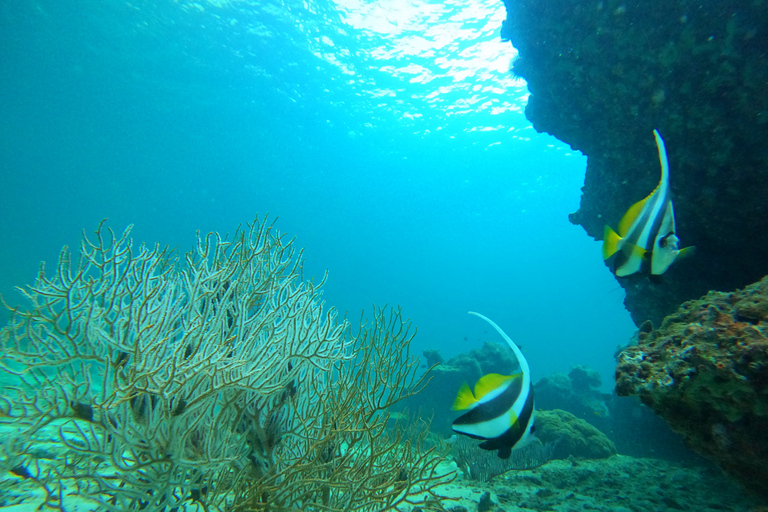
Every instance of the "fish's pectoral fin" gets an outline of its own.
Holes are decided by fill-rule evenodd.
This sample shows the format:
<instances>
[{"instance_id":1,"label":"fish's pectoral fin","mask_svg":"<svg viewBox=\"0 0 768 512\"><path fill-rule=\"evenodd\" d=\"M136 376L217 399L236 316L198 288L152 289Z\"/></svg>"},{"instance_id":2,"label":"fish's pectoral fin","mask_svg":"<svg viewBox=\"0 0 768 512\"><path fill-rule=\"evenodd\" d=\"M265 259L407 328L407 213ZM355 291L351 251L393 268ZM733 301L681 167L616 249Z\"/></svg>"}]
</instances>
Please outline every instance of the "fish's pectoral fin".
<instances>
[{"instance_id":1,"label":"fish's pectoral fin","mask_svg":"<svg viewBox=\"0 0 768 512\"><path fill-rule=\"evenodd\" d=\"M696 252L696 246L689 246L679 250L678 254L676 258L677 260L687 258L694 255Z\"/></svg>"},{"instance_id":2,"label":"fish's pectoral fin","mask_svg":"<svg viewBox=\"0 0 768 512\"><path fill-rule=\"evenodd\" d=\"M465 381L460 388L451 410L465 410L474 407L477 402L468 384Z\"/></svg>"},{"instance_id":3,"label":"fish's pectoral fin","mask_svg":"<svg viewBox=\"0 0 768 512\"><path fill-rule=\"evenodd\" d=\"M509 418L508 416L509 423L509 427L511 428L515 426L515 425L518 421L518 417L512 409L510 412L509 410Z\"/></svg>"},{"instance_id":4,"label":"fish's pectoral fin","mask_svg":"<svg viewBox=\"0 0 768 512\"><path fill-rule=\"evenodd\" d=\"M606 260L618 251L619 247L617 246L622 239L612 228L605 224L604 231L604 242L602 247L602 251L603 259Z\"/></svg>"}]
</instances>

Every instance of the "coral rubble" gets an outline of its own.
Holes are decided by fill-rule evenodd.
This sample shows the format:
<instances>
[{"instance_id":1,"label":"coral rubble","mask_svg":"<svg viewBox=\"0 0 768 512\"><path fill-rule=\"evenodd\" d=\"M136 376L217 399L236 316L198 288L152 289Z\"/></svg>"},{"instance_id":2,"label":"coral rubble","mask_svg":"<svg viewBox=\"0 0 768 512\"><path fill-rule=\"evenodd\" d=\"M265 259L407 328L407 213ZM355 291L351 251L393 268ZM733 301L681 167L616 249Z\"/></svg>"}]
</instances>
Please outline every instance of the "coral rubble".
<instances>
[{"instance_id":1,"label":"coral rubble","mask_svg":"<svg viewBox=\"0 0 768 512\"><path fill-rule=\"evenodd\" d=\"M732 293L710 292L699 300L686 302L655 331L648 324L642 328L636 345L625 348L619 355L616 373L618 395L638 395L644 403L666 419L673 429L683 434L692 448L708 457L755 492L768 499L768 439L765 435L768 430L768 277L759 282Z\"/></svg>"},{"instance_id":2,"label":"coral rubble","mask_svg":"<svg viewBox=\"0 0 768 512\"><path fill-rule=\"evenodd\" d=\"M768 13L762 0L625 2L621 0L505 0L507 15L501 37L509 39L520 53L512 71L526 80L531 93L525 113L538 131L551 134L589 157L580 209L570 217L596 239L602 238L604 224L617 223L627 208L653 190L659 179L659 166L651 130L658 129L667 141L679 236L683 245L696 245L700 249L695 257L675 264L664 276L664 286L656 286L641 274L620 280L627 293L626 305L638 325L649 318L656 324L684 301L695 298L712 289L734 289L758 280L766 271L764 255L768 252L768 202L768 104ZM735 250L735 242L749 244L749 250Z\"/></svg>"},{"instance_id":3,"label":"coral rubble","mask_svg":"<svg viewBox=\"0 0 768 512\"><path fill-rule=\"evenodd\" d=\"M708 511L759 512L757 500L746 495L735 485L723 478L721 472L712 467L688 466L664 460L618 456L595 460L556 460L529 471L511 471L486 483L467 478L454 482L452 496L458 499L445 509L453 512L478 510L480 503L489 501L482 497L490 490L490 500L496 512L568 511L593 511L616 512L687 510L701 512Z\"/></svg>"}]
</instances>

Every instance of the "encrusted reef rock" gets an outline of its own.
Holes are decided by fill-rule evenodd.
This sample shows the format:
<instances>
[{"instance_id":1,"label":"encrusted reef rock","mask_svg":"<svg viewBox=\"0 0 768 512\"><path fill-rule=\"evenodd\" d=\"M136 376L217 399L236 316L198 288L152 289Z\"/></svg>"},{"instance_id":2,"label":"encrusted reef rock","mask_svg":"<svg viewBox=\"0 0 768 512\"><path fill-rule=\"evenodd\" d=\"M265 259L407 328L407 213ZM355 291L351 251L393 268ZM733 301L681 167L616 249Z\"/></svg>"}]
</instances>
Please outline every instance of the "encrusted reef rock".
<instances>
[{"instance_id":1,"label":"encrusted reef rock","mask_svg":"<svg viewBox=\"0 0 768 512\"><path fill-rule=\"evenodd\" d=\"M667 316L659 330L641 329L637 345L625 348L619 355L616 373L618 395L638 395L644 403L666 419L673 429L683 434L691 447L711 459L753 491L768 499L768 362L768 277L759 282L733 293L710 292L699 300L685 302L674 315Z\"/></svg>"},{"instance_id":2,"label":"encrusted reef rock","mask_svg":"<svg viewBox=\"0 0 768 512\"><path fill-rule=\"evenodd\" d=\"M556 409L549 411L536 411L536 436L544 443L557 443L552 457L560 459L571 456L579 458L595 459L606 458L616 454L616 447L610 439L596 428L583 420L566 411Z\"/></svg>"},{"instance_id":3,"label":"encrusted reef rock","mask_svg":"<svg viewBox=\"0 0 768 512\"><path fill-rule=\"evenodd\" d=\"M596 239L602 238L604 224L615 226L630 205L647 196L658 185L660 170L652 130L657 128L666 140L679 237L683 246L696 245L699 249L695 257L675 263L664 276L663 286L655 285L643 274L619 280L628 293L625 303L637 325L650 318L656 326L685 300L693 299L713 289L736 289L761 278L768 270L765 256L768 246L768 148L768 11L764 0L650 0L632 3L621 0L506 0L507 18L502 28L502 37L510 40L520 53L512 71L526 80L531 93L525 113L539 132L548 132L589 157L580 209L570 217Z\"/></svg>"}]
</instances>

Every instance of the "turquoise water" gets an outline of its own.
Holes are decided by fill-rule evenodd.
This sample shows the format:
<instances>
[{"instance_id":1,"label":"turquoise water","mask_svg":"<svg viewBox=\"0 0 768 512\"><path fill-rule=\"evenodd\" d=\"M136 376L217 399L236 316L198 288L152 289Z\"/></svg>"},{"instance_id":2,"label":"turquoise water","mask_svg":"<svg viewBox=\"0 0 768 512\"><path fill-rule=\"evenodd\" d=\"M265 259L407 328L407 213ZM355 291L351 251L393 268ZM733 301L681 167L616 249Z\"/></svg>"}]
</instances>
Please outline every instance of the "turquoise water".
<instances>
[{"instance_id":1,"label":"turquoise water","mask_svg":"<svg viewBox=\"0 0 768 512\"><path fill-rule=\"evenodd\" d=\"M418 328L414 349L439 348L447 357L498 339L465 311L476 310L494 319L524 350L535 379L580 363L597 368L610 390L615 346L626 343L634 328L622 304L623 294L602 262L599 245L566 219L578 206L586 159L552 137L534 132L523 113L527 97L526 85L507 72L516 51L497 36L504 14L503 2L346 1L279 2L215 1L185 2L86 0L9 0L0 5L0 50L3 64L0 94L0 293L13 305L22 301L12 287L32 282L42 259L54 264L62 244L77 245L82 228L92 231L105 216L116 231L133 222L136 240L191 248L196 230L229 232L258 215L278 216L277 225L305 249L305 275L318 277L329 270L324 299L354 320L374 303L400 305Z\"/></svg>"}]
</instances>

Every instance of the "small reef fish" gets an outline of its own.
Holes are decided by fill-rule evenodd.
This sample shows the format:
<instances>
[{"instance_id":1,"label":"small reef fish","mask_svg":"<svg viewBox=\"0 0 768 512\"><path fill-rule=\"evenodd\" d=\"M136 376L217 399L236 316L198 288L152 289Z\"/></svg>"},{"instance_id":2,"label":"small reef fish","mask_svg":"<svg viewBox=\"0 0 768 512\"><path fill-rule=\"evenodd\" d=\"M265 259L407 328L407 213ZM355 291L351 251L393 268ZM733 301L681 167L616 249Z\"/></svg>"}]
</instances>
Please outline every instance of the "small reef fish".
<instances>
[{"instance_id":1,"label":"small reef fish","mask_svg":"<svg viewBox=\"0 0 768 512\"><path fill-rule=\"evenodd\" d=\"M664 142L658 131L654 130L661 168L661 181L654 191L647 197L631 206L619 222L618 233L606 225L604 229L604 240L602 251L604 261L617 253L613 267L615 275L621 277L630 275L639 271L650 262L650 274L655 275L662 275L679 256L692 252L694 248L690 247L683 249L678 248L679 240L676 235L674 211L669 184L669 171L667 155Z\"/></svg>"},{"instance_id":2,"label":"small reef fish","mask_svg":"<svg viewBox=\"0 0 768 512\"><path fill-rule=\"evenodd\" d=\"M476 312L468 312L489 323L506 341L513 351L520 365L520 373L507 376L493 373L480 378L474 388L474 395L466 382L462 385L453 405L453 410L470 410L453 422L452 428L457 433L485 441L478 446L486 450L498 450L498 457L505 459L510 458L512 447L521 447L533 440L534 422L534 400L528 363L520 350L501 328L488 318Z\"/></svg>"}]
</instances>

